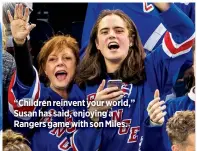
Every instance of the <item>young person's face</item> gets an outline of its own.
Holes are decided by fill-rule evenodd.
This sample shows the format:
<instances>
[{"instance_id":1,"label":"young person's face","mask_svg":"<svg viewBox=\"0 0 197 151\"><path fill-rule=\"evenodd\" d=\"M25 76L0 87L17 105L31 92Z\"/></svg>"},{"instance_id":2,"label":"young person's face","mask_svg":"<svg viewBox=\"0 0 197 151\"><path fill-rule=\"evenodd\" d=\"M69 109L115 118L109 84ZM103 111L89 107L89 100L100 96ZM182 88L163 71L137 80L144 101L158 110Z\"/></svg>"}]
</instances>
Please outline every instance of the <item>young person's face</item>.
<instances>
[{"instance_id":1,"label":"young person's face","mask_svg":"<svg viewBox=\"0 0 197 151\"><path fill-rule=\"evenodd\" d=\"M116 15L112 14L112 15L105 16L100 22L98 28L97 38L95 41L97 49L101 51L101 52L104 57L105 61L112 62L116 62L121 63L126 57L128 53L129 49L129 47L131 44L129 37L129 33L125 22L122 18Z\"/></svg>"},{"instance_id":2,"label":"young person's face","mask_svg":"<svg viewBox=\"0 0 197 151\"><path fill-rule=\"evenodd\" d=\"M45 69L45 73L50 81L50 87L55 89L57 90L61 89L66 89L73 78L75 73L76 67L76 60L75 56L70 48L66 47L61 51L54 50L48 57L46 63Z\"/></svg>"}]
</instances>

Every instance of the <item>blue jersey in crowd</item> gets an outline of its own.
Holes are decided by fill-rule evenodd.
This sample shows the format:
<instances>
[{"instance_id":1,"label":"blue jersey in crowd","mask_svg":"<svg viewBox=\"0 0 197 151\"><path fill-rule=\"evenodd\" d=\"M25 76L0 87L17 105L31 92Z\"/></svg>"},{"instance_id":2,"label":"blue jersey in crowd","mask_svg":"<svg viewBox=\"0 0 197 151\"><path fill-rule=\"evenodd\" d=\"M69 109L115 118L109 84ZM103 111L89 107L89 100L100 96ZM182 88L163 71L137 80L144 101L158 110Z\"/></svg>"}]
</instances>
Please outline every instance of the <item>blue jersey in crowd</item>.
<instances>
[{"instance_id":1,"label":"blue jersey in crowd","mask_svg":"<svg viewBox=\"0 0 197 151\"><path fill-rule=\"evenodd\" d=\"M33 151L72 151L71 142L72 134L77 128L71 125L65 125L59 126L54 124L63 123L72 123L75 119L71 115L73 111L78 109L71 106L56 105L55 102L59 102L64 101L62 97L55 92L50 88L45 86L41 83L40 83L36 69L34 67L36 77L32 86L30 87L24 85L17 79L16 73L14 74L10 83L8 101L9 99L9 111L8 113L10 125L12 125L12 129L17 132L20 132L26 136L30 140L30 144ZM69 95L68 101L72 101L81 100L81 96L79 88L74 84ZM30 104L37 101L38 102L45 102L49 104L38 105ZM55 116L55 113L61 112L62 113L68 111L69 114L63 115L65 114L59 114L59 116ZM25 103L21 100L25 100L29 101L29 104ZM23 113L35 113L27 116ZM41 114L45 112L45 115ZM22 123L16 123L20 121ZM25 125L26 122L29 125Z\"/></svg>"},{"instance_id":2,"label":"blue jersey in crowd","mask_svg":"<svg viewBox=\"0 0 197 151\"><path fill-rule=\"evenodd\" d=\"M154 10L155 9L152 3L89 3L87 9L86 16L84 24L83 29L81 44L82 47L80 51L80 57L82 57L84 53L88 43L91 30L100 12L105 9L118 9L122 10L133 20L137 27L143 45L146 50L146 53L148 53L155 49L155 48L161 44L164 35L166 31L166 29L159 18L156 17ZM175 3L190 19L192 19L193 23L195 23L195 3Z\"/></svg>"},{"instance_id":3,"label":"blue jersey in crowd","mask_svg":"<svg viewBox=\"0 0 197 151\"><path fill-rule=\"evenodd\" d=\"M166 107L167 114L165 117L165 123L161 126L150 126L149 120L151 120L148 117L145 123L145 132L143 146L144 147L143 150L147 150L156 151L158 150L158 147L160 151L171 151L171 145L170 140L167 134L166 129L166 124L167 120L171 117L178 111L195 110L195 88L194 86L186 96L179 97L175 99L168 100L166 103ZM154 136L155 137L150 137L150 136Z\"/></svg>"},{"instance_id":4,"label":"blue jersey in crowd","mask_svg":"<svg viewBox=\"0 0 197 151\"><path fill-rule=\"evenodd\" d=\"M182 65L186 61L191 58L190 51L194 41L194 26L191 20L185 15L177 10L178 8L172 4L169 10L158 15L169 32L166 33L162 43L155 51L147 56L145 60L146 79L142 85L134 85L130 83L125 83L121 86L124 93L124 100L129 100L129 107L122 107L114 106L110 112L111 112L113 116L103 120L111 120L126 123L129 127L109 128L102 128L98 130L93 128L80 128L76 131L76 127L55 127L50 129L47 127L36 128L32 131L29 127L23 128L16 127L14 130L22 132L27 135L30 135L31 143L33 151L38 151L42 150L51 151L62 150L67 151L71 150L88 151L93 151L98 149L108 151L138 150L139 147L143 139L142 135L143 133L143 127L142 127L144 120L147 116L146 108L148 104L153 98L154 90L159 89L162 98L167 91L172 88L172 79L173 75ZM51 112L64 110L69 110L69 107L64 107L54 106L46 107L40 106L20 107L16 100L27 98L31 98L30 101L45 100L51 100L52 102L56 100L61 100L61 97L59 96L49 88L45 88L39 81L38 75L36 73L36 78L33 85L30 87L24 86L15 75L12 79L9 89L9 119L13 126L14 120L30 122L44 122L59 121L65 122L73 120L72 116L59 118L55 117L49 117L40 119L37 117L18 117L14 116L14 110L25 111L33 111L38 112L42 110ZM87 101L93 101L97 90L100 83L96 83L93 85L86 85L85 90L80 90L78 86L74 85L69 95L69 100L76 100L80 101L87 98ZM106 80L110 79L106 73ZM75 107L71 107L71 111L75 109ZM74 140L72 134L74 133ZM79 107L78 110L82 110Z\"/></svg>"},{"instance_id":5,"label":"blue jersey in crowd","mask_svg":"<svg viewBox=\"0 0 197 151\"><path fill-rule=\"evenodd\" d=\"M168 31L165 35L162 44L155 50L146 57L145 62L146 75L146 79L143 84L139 85L134 85L130 83L125 83L122 85L122 89L125 93L123 100L129 100L129 107L125 107L115 106L110 110L112 116L105 119L101 119L101 121L113 121L126 123L129 126L125 127L117 127L113 128L109 127L105 127L98 129L92 128L80 129L74 133L73 145L74 150L79 150L78 147L82 147L78 144L83 144L84 148L83 149L84 151L89 150L94 151L98 150L105 151L135 151L139 150L143 139L143 131L144 119L146 119L147 113L146 109L148 104L153 98L155 89L159 89L161 94L161 98L165 98L165 94L172 88L172 77L187 59L187 55L181 55L190 51L193 44L194 36L194 25L192 21L173 4L172 4L170 8L165 12L158 14L163 24ZM87 97L88 101L93 101L100 83L93 85L87 85L85 90ZM87 134L86 138L90 141L86 141L81 137L85 133ZM106 73L106 80L110 79Z\"/></svg>"}]
</instances>

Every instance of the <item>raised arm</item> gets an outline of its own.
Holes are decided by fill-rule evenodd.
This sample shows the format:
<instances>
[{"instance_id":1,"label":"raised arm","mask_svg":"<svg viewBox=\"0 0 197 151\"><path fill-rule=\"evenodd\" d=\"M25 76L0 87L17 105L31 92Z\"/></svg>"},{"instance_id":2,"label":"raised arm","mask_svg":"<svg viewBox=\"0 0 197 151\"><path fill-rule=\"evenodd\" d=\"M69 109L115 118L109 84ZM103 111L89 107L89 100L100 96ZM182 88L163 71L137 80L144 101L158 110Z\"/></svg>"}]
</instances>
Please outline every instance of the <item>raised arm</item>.
<instances>
[{"instance_id":1,"label":"raised arm","mask_svg":"<svg viewBox=\"0 0 197 151\"><path fill-rule=\"evenodd\" d=\"M158 16L163 24L167 30L164 37L162 44L155 49L151 54L146 57L145 64L147 80L151 88L153 93L155 89L159 89L162 98L164 98L167 93L169 93L173 85L173 77L179 70L183 64L187 61L192 61L192 56L191 49L194 43L194 34L195 30L194 25L190 18L181 11L175 4L163 3L156 3L155 6L158 9L154 10L158 13Z\"/></svg>"},{"instance_id":2,"label":"raised arm","mask_svg":"<svg viewBox=\"0 0 197 151\"><path fill-rule=\"evenodd\" d=\"M14 17L11 14L9 10L8 9L8 14L9 20L11 24L11 30L13 38L15 51L15 56L17 71L17 76L21 82L25 85L30 86L32 85L35 78L35 75L33 69L32 63L31 56L28 50L27 45L27 40L26 42L27 37L32 29L36 26L35 24L31 24L31 26L28 22L29 14L29 9L27 8L25 8L25 12L23 16L23 5L21 4L16 4L15 8Z\"/></svg>"}]
</instances>

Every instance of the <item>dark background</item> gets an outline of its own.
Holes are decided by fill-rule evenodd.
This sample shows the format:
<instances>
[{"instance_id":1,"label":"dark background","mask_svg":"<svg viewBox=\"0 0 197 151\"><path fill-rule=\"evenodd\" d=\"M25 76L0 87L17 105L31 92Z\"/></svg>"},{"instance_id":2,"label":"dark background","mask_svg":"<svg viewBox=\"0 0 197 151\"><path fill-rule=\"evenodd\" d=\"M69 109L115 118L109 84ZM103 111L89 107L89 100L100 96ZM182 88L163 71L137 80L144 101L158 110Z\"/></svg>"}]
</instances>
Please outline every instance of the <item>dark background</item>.
<instances>
[{"instance_id":1,"label":"dark background","mask_svg":"<svg viewBox=\"0 0 197 151\"><path fill-rule=\"evenodd\" d=\"M37 29L31 34L35 37L32 38L39 38L43 37L45 40L46 32L49 37L50 35L51 30L53 30L54 34L70 34L74 37L76 38L80 46L82 32L83 28L83 24L85 19L86 13L86 11L88 3L33 3L33 11L30 16L30 22L38 24L37 25Z\"/></svg>"}]
</instances>

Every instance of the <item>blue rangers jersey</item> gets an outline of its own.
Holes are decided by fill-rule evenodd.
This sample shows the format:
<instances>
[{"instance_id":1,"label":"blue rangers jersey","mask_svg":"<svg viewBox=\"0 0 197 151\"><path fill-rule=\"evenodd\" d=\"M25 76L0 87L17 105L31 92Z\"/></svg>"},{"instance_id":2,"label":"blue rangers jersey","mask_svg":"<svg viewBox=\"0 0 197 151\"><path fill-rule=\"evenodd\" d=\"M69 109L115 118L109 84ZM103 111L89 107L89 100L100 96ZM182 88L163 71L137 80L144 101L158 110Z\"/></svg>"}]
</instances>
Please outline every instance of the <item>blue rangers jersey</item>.
<instances>
[{"instance_id":1,"label":"blue rangers jersey","mask_svg":"<svg viewBox=\"0 0 197 151\"><path fill-rule=\"evenodd\" d=\"M167 114L165 118L165 123L161 126L150 126L149 120L151 120L148 117L146 121L145 122L144 141L142 146L144 147L143 150L147 150L156 151L158 150L158 147L160 151L170 151L171 149L171 145L170 140L167 134L166 129L166 124L167 120L171 117L178 111L195 110L195 87L193 87L187 95L182 97L179 97L175 99L168 100L166 103L167 109L166 107ZM150 137L150 136L154 136L155 137Z\"/></svg>"},{"instance_id":2,"label":"blue rangers jersey","mask_svg":"<svg viewBox=\"0 0 197 151\"><path fill-rule=\"evenodd\" d=\"M134 22L136 25L138 29L141 40L143 45L146 50L146 53L148 53L155 49L155 48L161 44L163 38L166 31L166 29L159 18L157 18L154 9L155 9L152 3L147 3L143 2L145 3L88 3L88 4L85 21L84 23L82 36L81 40L81 44L80 57L82 57L84 53L88 43L91 30L100 12L104 9L120 9L124 11ZM190 19L192 19L193 23L195 23L195 3L175 3Z\"/></svg>"},{"instance_id":3,"label":"blue rangers jersey","mask_svg":"<svg viewBox=\"0 0 197 151\"><path fill-rule=\"evenodd\" d=\"M33 151L72 151L71 142L72 135L76 128L70 124L66 125L56 125L59 123L71 123L75 121L71 115L74 110L76 109L71 106L58 105L52 102L62 101L62 97L56 93L50 88L45 87L42 83L40 83L36 69L35 68L36 77L34 82L32 86L30 87L24 85L17 79L16 73L14 74L10 83L8 101L9 99L9 110L8 114L10 125L12 125L12 129L17 132L21 132L30 140L30 144ZM80 100L80 95L83 96L75 85L71 89L68 100ZM38 101L46 102L49 104L43 105L35 105L32 103ZM57 116L58 115L54 113L62 112L61 113L67 112L67 115L62 114ZM28 101L28 104L24 102L25 100Z\"/></svg>"},{"instance_id":4,"label":"blue rangers jersey","mask_svg":"<svg viewBox=\"0 0 197 151\"><path fill-rule=\"evenodd\" d=\"M130 83L124 83L122 86L122 90L125 92L124 99L119 101L128 100L130 106L113 106L110 112L111 117L103 118L102 117L101 122L110 121L121 122L126 123L127 127L111 127L109 126L98 129L94 128L79 129L74 133L73 140L73 149L77 151L85 150L84 151L90 150L95 151L95 150L108 151L136 151L141 149L141 145L143 140L143 130L144 120L147 116L147 112L146 109L148 104L153 98L155 89L159 89L161 99L165 98L165 94L172 88L172 77L187 59L192 57L188 57L189 53L193 44L194 38L194 25L190 19L183 13L172 3L171 6L167 11L158 14L162 22L165 26L168 31L165 35L161 45L146 57L145 61L146 79L143 84L139 85L134 85ZM87 85L85 90L88 101L93 101L95 97L99 84L100 83L93 85ZM82 137L84 133L87 134L86 137L89 141L84 141ZM106 73L106 80L111 79Z\"/></svg>"},{"instance_id":5,"label":"blue rangers jersey","mask_svg":"<svg viewBox=\"0 0 197 151\"><path fill-rule=\"evenodd\" d=\"M158 47L154 52L147 56L145 62L147 79L142 85L134 85L127 83L122 84L122 89L125 93L124 100L129 100L130 107L120 107L116 106L112 108L111 112L113 116L111 117L115 121L121 121L129 125L127 128L122 127L116 128L103 128L99 130L86 128L75 131L75 128L71 127L67 128L58 128L56 127L49 129L43 125L39 128L35 128L32 136L31 137L33 150L66 150L81 150L91 151L100 147L101 150L126 150L130 149L137 150L142 139L143 130L141 126L147 113L145 111L149 101L153 100L153 93L157 87L163 95L171 87L173 73L189 58L189 52L194 40L194 27L192 22L187 17L180 13L178 13L176 8L173 4L169 10L161 14L162 21L165 22L166 28L168 28L170 32L166 33L166 35L161 46ZM27 117L14 117L14 110L29 111L36 111L43 110L52 112L62 110L59 106L54 106L45 108L32 106L28 107L20 107L15 100L19 100L23 98L31 98L31 101L42 100L59 100L61 96L57 96L50 88L46 88L41 84L39 84L38 76L36 73L36 78L33 85L31 87L23 86L15 75L12 79L9 90L9 118L13 125L15 119L22 121L32 122L39 121L44 122L57 121L73 121L72 117L64 118L54 118L49 117L42 119L38 119L38 117L29 118ZM87 97L88 101L94 100L95 94L99 84L92 85L87 85L85 90L81 91L76 84L74 85L71 91L69 99L72 100L81 100ZM32 133L31 128L20 128L16 127L15 131L23 131L26 135ZM70 140L74 131L75 139L72 139L72 146ZM111 79L106 74L106 80ZM176 18L177 22L170 22ZM40 141L46 138L47 138L47 141ZM67 106L65 110L69 109ZM180 36L180 32L183 36Z\"/></svg>"}]
</instances>

